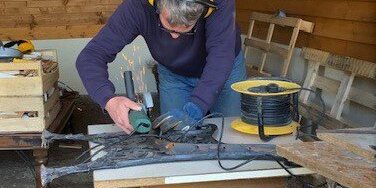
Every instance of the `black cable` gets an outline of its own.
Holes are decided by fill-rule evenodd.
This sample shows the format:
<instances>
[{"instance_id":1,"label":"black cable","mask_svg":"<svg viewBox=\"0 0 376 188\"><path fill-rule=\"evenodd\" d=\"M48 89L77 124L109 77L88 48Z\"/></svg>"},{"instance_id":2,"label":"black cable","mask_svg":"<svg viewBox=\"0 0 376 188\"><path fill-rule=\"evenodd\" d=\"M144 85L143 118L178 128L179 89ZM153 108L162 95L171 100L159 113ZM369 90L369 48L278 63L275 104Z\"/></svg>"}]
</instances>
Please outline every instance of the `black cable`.
<instances>
[{"instance_id":1,"label":"black cable","mask_svg":"<svg viewBox=\"0 0 376 188\"><path fill-rule=\"evenodd\" d=\"M75 90L73 89L65 83L61 81L58 81L58 83L62 85L66 88L73 92L77 90Z\"/></svg>"},{"instance_id":2,"label":"black cable","mask_svg":"<svg viewBox=\"0 0 376 188\"><path fill-rule=\"evenodd\" d=\"M263 97L261 102L262 106L262 113L263 121L264 125L286 125L292 122L292 114L290 106L291 102L291 95L283 95L281 96L277 96ZM243 94L241 94L241 118L243 122L250 124L257 125L258 123L258 105L257 101L260 96L254 96Z\"/></svg>"},{"instance_id":3,"label":"black cable","mask_svg":"<svg viewBox=\"0 0 376 188\"><path fill-rule=\"evenodd\" d=\"M276 156L270 154L266 154L264 153L259 155L259 156L248 159L245 161L239 164L232 167L226 167L222 164L221 160L220 155L222 140L224 129L224 116L220 114L221 118L221 128L218 141L217 148L217 160L219 165L222 169L227 171L234 170L243 166L255 160L256 160L262 156L264 158L269 157L271 161L272 160L276 162L291 176L295 178L303 184L313 188L316 187L321 187L327 184L326 182L322 184L316 186L304 181L297 176L292 173L289 169L282 164L282 162L277 159ZM216 114L219 115L218 113Z\"/></svg>"}]
</instances>

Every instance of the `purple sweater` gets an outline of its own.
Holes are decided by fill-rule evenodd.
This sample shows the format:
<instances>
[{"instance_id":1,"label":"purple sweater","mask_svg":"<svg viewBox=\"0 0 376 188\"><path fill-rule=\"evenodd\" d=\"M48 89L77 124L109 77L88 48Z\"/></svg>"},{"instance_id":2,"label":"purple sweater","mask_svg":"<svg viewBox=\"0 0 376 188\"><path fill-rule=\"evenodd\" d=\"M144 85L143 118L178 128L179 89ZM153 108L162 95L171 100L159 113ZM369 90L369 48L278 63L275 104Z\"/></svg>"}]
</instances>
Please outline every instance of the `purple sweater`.
<instances>
[{"instance_id":1,"label":"purple sweater","mask_svg":"<svg viewBox=\"0 0 376 188\"><path fill-rule=\"evenodd\" d=\"M117 9L109 19L107 23L101 30L87 45L82 51L78 57L76 64L77 69L86 89L93 100L100 104L103 109L108 100L115 96L115 89L113 84L109 81L108 68L107 64L111 62L115 59L117 53L121 51L125 45L129 44L139 35L143 36L145 40L153 58L159 63L165 66L174 73L181 75L200 78L198 83L191 95L192 102L200 106L204 113L208 111L215 101L224 85L232 69L235 57L239 53L241 46L239 29L235 23L235 9L234 0L217 0L218 8L212 15L205 19L200 19L196 26L196 33L192 36L180 36L176 39L173 39L170 34L159 28L158 23L158 16L155 9L145 0L125 0Z\"/></svg>"}]
</instances>

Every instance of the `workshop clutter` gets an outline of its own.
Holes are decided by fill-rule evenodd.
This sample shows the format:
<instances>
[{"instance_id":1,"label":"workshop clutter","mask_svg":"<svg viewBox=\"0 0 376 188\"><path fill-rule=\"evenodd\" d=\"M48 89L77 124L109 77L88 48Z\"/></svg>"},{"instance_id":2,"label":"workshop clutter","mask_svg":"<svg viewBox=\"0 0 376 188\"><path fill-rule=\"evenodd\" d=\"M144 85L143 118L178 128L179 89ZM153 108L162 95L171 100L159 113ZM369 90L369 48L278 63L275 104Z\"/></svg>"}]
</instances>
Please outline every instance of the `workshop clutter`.
<instances>
[{"instance_id":1,"label":"workshop clutter","mask_svg":"<svg viewBox=\"0 0 376 188\"><path fill-rule=\"evenodd\" d=\"M41 132L51 124L57 115L61 107L59 96L58 82L59 74L57 56L56 50L45 50L41 51L36 51L28 54L24 54L21 59L17 58L7 60L8 62L2 61L0 64L0 132Z\"/></svg>"}]
</instances>

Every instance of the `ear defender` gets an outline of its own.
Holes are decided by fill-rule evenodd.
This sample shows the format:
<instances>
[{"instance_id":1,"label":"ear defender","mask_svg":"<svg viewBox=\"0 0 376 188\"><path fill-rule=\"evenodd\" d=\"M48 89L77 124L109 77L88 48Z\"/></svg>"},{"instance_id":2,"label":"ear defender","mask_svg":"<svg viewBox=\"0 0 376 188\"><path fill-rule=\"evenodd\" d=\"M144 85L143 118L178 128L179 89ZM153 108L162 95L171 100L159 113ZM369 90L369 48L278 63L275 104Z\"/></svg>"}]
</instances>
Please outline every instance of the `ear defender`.
<instances>
[{"instance_id":1,"label":"ear defender","mask_svg":"<svg viewBox=\"0 0 376 188\"><path fill-rule=\"evenodd\" d=\"M18 46L18 48L17 49L23 53L27 53L32 52L35 50L33 43L32 44L31 40L19 40L17 41L12 41L5 44L4 43L4 47L9 48L17 44Z\"/></svg>"},{"instance_id":2,"label":"ear defender","mask_svg":"<svg viewBox=\"0 0 376 188\"><path fill-rule=\"evenodd\" d=\"M212 0L184 0L188 2L196 3L200 4L204 6L204 10L202 16L200 17L205 18L206 18L210 16L217 8L217 3ZM156 10L157 8L157 0L148 0L149 4L152 5Z\"/></svg>"}]
</instances>

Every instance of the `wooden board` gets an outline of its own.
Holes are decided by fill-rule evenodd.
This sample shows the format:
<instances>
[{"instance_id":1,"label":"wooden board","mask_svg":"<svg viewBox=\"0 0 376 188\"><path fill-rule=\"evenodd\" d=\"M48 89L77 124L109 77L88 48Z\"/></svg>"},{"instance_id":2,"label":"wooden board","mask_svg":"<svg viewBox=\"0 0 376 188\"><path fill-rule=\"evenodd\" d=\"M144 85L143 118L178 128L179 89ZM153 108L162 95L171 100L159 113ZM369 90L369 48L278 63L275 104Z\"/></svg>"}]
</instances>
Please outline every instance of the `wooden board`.
<instances>
[{"instance_id":1,"label":"wooden board","mask_svg":"<svg viewBox=\"0 0 376 188\"><path fill-rule=\"evenodd\" d=\"M373 149L369 146L372 145L376 146L376 134L368 134L346 133L328 133L322 132L321 134L320 132L316 134L320 139L327 142L340 147L348 150L366 158L372 161L376 160L376 150ZM374 130L376 129L372 128L370 128Z\"/></svg>"},{"instance_id":2,"label":"wooden board","mask_svg":"<svg viewBox=\"0 0 376 188\"><path fill-rule=\"evenodd\" d=\"M277 146L277 153L281 156L289 160L312 170L319 174L324 176L345 186L355 188L374 188L376 184L376 164L346 150L337 147L325 142L306 142L304 143L300 143Z\"/></svg>"},{"instance_id":3,"label":"wooden board","mask_svg":"<svg viewBox=\"0 0 376 188\"><path fill-rule=\"evenodd\" d=\"M189 183L205 182L229 180L250 179L272 177L288 176L287 172L281 168L277 163L269 161L255 161L233 171L223 171L218 165L217 161L194 161L158 164L154 164L115 169L97 170L93 172L94 187L117 187L117 185L122 185L118 187L132 187L158 185L167 185ZM111 124L105 125L92 125L88 127L88 134L95 134L107 132L117 132L122 130L116 126ZM304 168L292 168L293 173L299 175L308 174L312 173ZM232 166L240 163L241 161L226 160L222 162L227 166ZM101 156L99 153L94 159ZM90 152L95 152L97 148ZM90 147L94 146L91 142Z\"/></svg>"},{"instance_id":4,"label":"wooden board","mask_svg":"<svg viewBox=\"0 0 376 188\"><path fill-rule=\"evenodd\" d=\"M286 187L286 178L282 177L278 177L274 178L270 178L250 179L239 180L219 181L207 182L193 183L177 184L171 185L167 185L145 186L140 186L143 188L147 187L152 188L193 188L191 187L200 188L227 188L231 187L242 188L259 188L261 184L263 188L282 188ZM121 183L120 181L118 185L112 182L110 184L102 186L99 186L104 188L111 187L121 187L125 185Z\"/></svg>"},{"instance_id":5,"label":"wooden board","mask_svg":"<svg viewBox=\"0 0 376 188\"><path fill-rule=\"evenodd\" d=\"M315 28L312 34L308 34L304 33L300 34L296 44L297 47L309 47L331 52L339 55L352 57L376 63L376 44L376 29L375 25L376 15L376 1L366 1L356 0L352 1L338 0L318 0L314 1L310 0L236 0L236 6L237 12L236 17L243 33L246 34L249 24L249 18L252 12L259 12L273 14L282 9L288 16L300 18L315 23ZM285 28L275 28L273 39L274 42L288 44L291 31ZM264 25L258 28L256 22L255 27L257 31L253 32L255 37L259 37L267 33L268 26Z\"/></svg>"}]
</instances>

